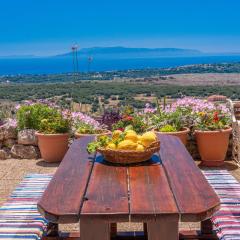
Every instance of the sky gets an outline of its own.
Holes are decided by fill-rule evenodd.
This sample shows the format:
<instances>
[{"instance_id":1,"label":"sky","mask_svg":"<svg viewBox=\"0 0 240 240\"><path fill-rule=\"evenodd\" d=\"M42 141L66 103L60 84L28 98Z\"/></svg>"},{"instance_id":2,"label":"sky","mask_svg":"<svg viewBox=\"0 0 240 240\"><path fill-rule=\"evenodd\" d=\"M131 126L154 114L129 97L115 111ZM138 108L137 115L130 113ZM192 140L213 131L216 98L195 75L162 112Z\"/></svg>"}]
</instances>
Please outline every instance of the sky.
<instances>
[{"instance_id":1,"label":"sky","mask_svg":"<svg viewBox=\"0 0 240 240\"><path fill-rule=\"evenodd\" d=\"M147 47L151 48L160 47L171 47L197 49L206 52L240 52L240 13L239 15L240 4L240 0L83 0L0 0L0 56L17 55L27 55L48 56L68 52L73 44L76 43L82 48L98 46L104 46Z\"/></svg>"}]
</instances>

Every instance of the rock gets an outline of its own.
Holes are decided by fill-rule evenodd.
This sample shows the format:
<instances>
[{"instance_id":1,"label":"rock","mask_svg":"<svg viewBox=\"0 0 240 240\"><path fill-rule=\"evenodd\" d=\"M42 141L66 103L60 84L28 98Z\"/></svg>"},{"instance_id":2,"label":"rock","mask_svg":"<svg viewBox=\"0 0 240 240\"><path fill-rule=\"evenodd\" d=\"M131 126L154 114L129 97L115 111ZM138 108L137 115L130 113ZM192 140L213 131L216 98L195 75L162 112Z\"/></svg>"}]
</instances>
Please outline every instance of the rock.
<instances>
[{"instance_id":1,"label":"rock","mask_svg":"<svg viewBox=\"0 0 240 240\"><path fill-rule=\"evenodd\" d=\"M17 140L16 142L16 139L5 139L3 142L3 146L4 146L11 149L14 144L16 144Z\"/></svg>"},{"instance_id":2,"label":"rock","mask_svg":"<svg viewBox=\"0 0 240 240\"><path fill-rule=\"evenodd\" d=\"M18 134L18 144L27 145L37 145L37 138L35 134L35 130L31 129L24 129L26 130L19 131Z\"/></svg>"},{"instance_id":3,"label":"rock","mask_svg":"<svg viewBox=\"0 0 240 240\"><path fill-rule=\"evenodd\" d=\"M4 139L4 137L5 125L1 125L0 128L0 141L3 141Z\"/></svg>"},{"instance_id":4,"label":"rock","mask_svg":"<svg viewBox=\"0 0 240 240\"><path fill-rule=\"evenodd\" d=\"M4 128L4 139L16 139L17 137L17 129L15 127L11 126L10 127L7 123Z\"/></svg>"},{"instance_id":5,"label":"rock","mask_svg":"<svg viewBox=\"0 0 240 240\"><path fill-rule=\"evenodd\" d=\"M13 157L17 158L26 159L36 159L40 157L39 149L38 148L34 146L30 146L26 145L15 144L11 149L11 153Z\"/></svg>"},{"instance_id":6,"label":"rock","mask_svg":"<svg viewBox=\"0 0 240 240\"><path fill-rule=\"evenodd\" d=\"M17 131L16 127L13 126L6 123L6 124L0 126L0 141L3 141L5 139L16 139L17 137Z\"/></svg>"},{"instance_id":7,"label":"rock","mask_svg":"<svg viewBox=\"0 0 240 240\"><path fill-rule=\"evenodd\" d=\"M4 160L12 158L11 157L10 150L6 148L2 148L4 149L0 149L0 160Z\"/></svg>"}]
</instances>

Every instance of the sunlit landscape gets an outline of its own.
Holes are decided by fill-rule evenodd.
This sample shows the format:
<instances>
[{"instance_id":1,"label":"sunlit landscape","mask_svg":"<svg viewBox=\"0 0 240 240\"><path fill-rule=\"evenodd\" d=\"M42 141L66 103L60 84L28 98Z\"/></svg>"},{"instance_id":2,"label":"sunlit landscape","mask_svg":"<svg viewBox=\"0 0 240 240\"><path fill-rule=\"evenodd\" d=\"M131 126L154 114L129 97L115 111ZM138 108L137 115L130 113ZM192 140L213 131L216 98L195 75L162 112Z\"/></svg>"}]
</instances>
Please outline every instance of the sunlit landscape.
<instances>
[{"instance_id":1,"label":"sunlit landscape","mask_svg":"<svg viewBox=\"0 0 240 240\"><path fill-rule=\"evenodd\" d=\"M0 240L178 240L240 240L240 169L240 59L239 2L231 0L218 0L194 2L173 0L167 1L109 1L45 0L39 1L13 0L0 3L0 181Z\"/></svg>"}]
</instances>

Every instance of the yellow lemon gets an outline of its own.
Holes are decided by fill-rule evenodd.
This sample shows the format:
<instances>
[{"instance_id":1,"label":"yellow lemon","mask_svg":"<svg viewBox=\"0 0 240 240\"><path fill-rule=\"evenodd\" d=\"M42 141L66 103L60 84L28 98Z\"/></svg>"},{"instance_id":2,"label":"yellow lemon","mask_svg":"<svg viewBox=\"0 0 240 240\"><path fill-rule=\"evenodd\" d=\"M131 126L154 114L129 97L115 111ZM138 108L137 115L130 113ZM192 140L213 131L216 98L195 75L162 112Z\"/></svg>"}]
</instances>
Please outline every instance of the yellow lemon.
<instances>
[{"instance_id":1,"label":"yellow lemon","mask_svg":"<svg viewBox=\"0 0 240 240\"><path fill-rule=\"evenodd\" d=\"M126 130L125 133L127 133L125 134L132 133L137 135L135 131L130 129L131 130Z\"/></svg>"},{"instance_id":2,"label":"yellow lemon","mask_svg":"<svg viewBox=\"0 0 240 240\"><path fill-rule=\"evenodd\" d=\"M138 144L136 148L136 151L144 151L145 149L143 145L139 144Z\"/></svg>"},{"instance_id":3,"label":"yellow lemon","mask_svg":"<svg viewBox=\"0 0 240 240\"><path fill-rule=\"evenodd\" d=\"M117 140L122 133L122 131L120 130L115 130L112 134L112 138L115 140Z\"/></svg>"},{"instance_id":4,"label":"yellow lemon","mask_svg":"<svg viewBox=\"0 0 240 240\"><path fill-rule=\"evenodd\" d=\"M138 137L136 133L134 132L128 132L125 136L125 140L130 140L134 142L137 142L138 141Z\"/></svg>"},{"instance_id":5,"label":"yellow lemon","mask_svg":"<svg viewBox=\"0 0 240 240\"><path fill-rule=\"evenodd\" d=\"M151 131L144 133L141 137L141 142L143 146L148 147L149 145L157 140L157 137L155 133Z\"/></svg>"},{"instance_id":6,"label":"yellow lemon","mask_svg":"<svg viewBox=\"0 0 240 240\"><path fill-rule=\"evenodd\" d=\"M124 140L118 144L118 149L125 150L135 150L137 146L137 143L134 142L130 140Z\"/></svg>"},{"instance_id":7,"label":"yellow lemon","mask_svg":"<svg viewBox=\"0 0 240 240\"><path fill-rule=\"evenodd\" d=\"M106 148L109 149L114 149L112 150L116 149L116 145L113 143L109 143Z\"/></svg>"}]
</instances>

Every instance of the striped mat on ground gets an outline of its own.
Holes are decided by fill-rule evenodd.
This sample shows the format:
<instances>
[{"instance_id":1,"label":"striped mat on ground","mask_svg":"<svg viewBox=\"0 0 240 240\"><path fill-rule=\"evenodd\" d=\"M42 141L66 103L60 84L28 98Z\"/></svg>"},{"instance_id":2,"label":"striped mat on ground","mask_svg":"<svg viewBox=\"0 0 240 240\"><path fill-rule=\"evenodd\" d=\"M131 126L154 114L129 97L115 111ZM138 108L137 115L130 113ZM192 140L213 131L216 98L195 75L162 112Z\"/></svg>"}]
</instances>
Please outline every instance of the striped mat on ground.
<instances>
[{"instance_id":1,"label":"striped mat on ground","mask_svg":"<svg viewBox=\"0 0 240 240\"><path fill-rule=\"evenodd\" d=\"M208 170L203 172L206 178L220 198L221 204L220 210L212 217L212 221L218 236L220 240L236 240L236 239L240 240L240 184L228 171L224 170Z\"/></svg>"},{"instance_id":2,"label":"striped mat on ground","mask_svg":"<svg viewBox=\"0 0 240 240\"><path fill-rule=\"evenodd\" d=\"M37 202L38 202L52 177L52 175L40 174L28 174L23 180L17 187L13 192L8 200L5 204L0 207L0 239L7 239L5 240L14 239L32 239L36 240L40 239L47 226L47 222L40 214L37 209Z\"/></svg>"}]
</instances>

